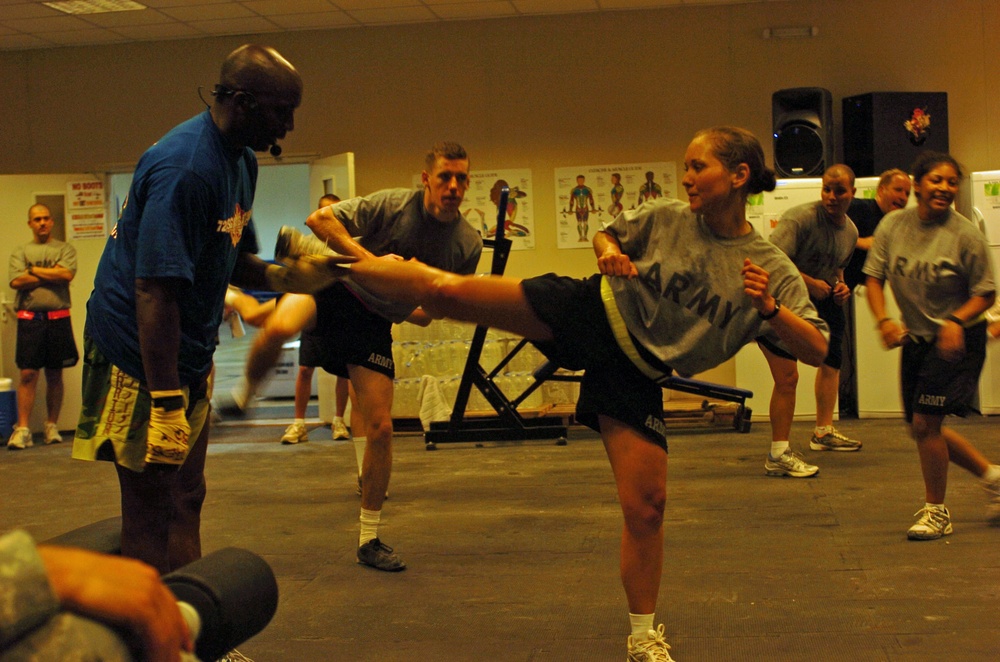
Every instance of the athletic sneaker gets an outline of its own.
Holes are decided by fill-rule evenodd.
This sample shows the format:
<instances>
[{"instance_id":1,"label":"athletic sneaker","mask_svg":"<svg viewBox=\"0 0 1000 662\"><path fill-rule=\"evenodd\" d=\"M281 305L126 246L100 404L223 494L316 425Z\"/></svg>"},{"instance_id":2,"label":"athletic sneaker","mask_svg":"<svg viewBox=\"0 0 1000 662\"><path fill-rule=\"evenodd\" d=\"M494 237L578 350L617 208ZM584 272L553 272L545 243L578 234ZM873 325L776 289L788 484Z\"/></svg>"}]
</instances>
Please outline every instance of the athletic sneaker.
<instances>
[{"instance_id":1,"label":"athletic sneaker","mask_svg":"<svg viewBox=\"0 0 1000 662\"><path fill-rule=\"evenodd\" d=\"M217 395L213 409L223 418L233 418L242 419L246 417L248 412L248 404L239 387L235 387L228 393L221 393Z\"/></svg>"},{"instance_id":2,"label":"athletic sneaker","mask_svg":"<svg viewBox=\"0 0 1000 662\"><path fill-rule=\"evenodd\" d=\"M16 427L13 432L7 443L7 448L10 450L22 450L33 446L32 434L29 428L25 427Z\"/></svg>"},{"instance_id":3,"label":"athletic sneaker","mask_svg":"<svg viewBox=\"0 0 1000 662\"><path fill-rule=\"evenodd\" d=\"M281 438L281 443L286 445L295 444L308 441L308 435L307 430L304 424L294 422L289 425Z\"/></svg>"},{"instance_id":4,"label":"athletic sneaker","mask_svg":"<svg viewBox=\"0 0 1000 662\"><path fill-rule=\"evenodd\" d=\"M627 662L674 662L669 653L670 646L664 641L664 625L660 624L657 629L648 631L648 639L643 641L636 641L632 635L628 637L628 651Z\"/></svg>"},{"instance_id":5,"label":"athletic sneaker","mask_svg":"<svg viewBox=\"0 0 1000 662\"><path fill-rule=\"evenodd\" d=\"M252 660L235 649L233 649L226 654L216 662L254 662Z\"/></svg>"},{"instance_id":6,"label":"athletic sneaker","mask_svg":"<svg viewBox=\"0 0 1000 662\"><path fill-rule=\"evenodd\" d=\"M346 440L351 439L348 429L342 419L337 419L335 418L332 425L332 440Z\"/></svg>"},{"instance_id":7,"label":"athletic sneaker","mask_svg":"<svg viewBox=\"0 0 1000 662\"><path fill-rule=\"evenodd\" d=\"M830 432L820 437L813 433L810 443L810 449L816 451L833 451L848 452L861 450L862 442L849 438L831 426Z\"/></svg>"},{"instance_id":8,"label":"athletic sneaker","mask_svg":"<svg viewBox=\"0 0 1000 662\"><path fill-rule=\"evenodd\" d=\"M62 437L56 424L51 422L46 422L44 429L44 434L45 444L62 443Z\"/></svg>"},{"instance_id":9,"label":"athletic sneaker","mask_svg":"<svg viewBox=\"0 0 1000 662\"><path fill-rule=\"evenodd\" d=\"M286 257L297 258L303 255L335 255L334 251L327 246L325 242L313 234L306 235L291 226L282 226L279 231L275 247L275 259L279 261Z\"/></svg>"},{"instance_id":10,"label":"athletic sneaker","mask_svg":"<svg viewBox=\"0 0 1000 662\"><path fill-rule=\"evenodd\" d=\"M989 502L987 506L987 522L994 526L1000 526L1000 480L993 482L982 481L983 486L989 494Z\"/></svg>"},{"instance_id":11,"label":"athletic sneaker","mask_svg":"<svg viewBox=\"0 0 1000 662\"><path fill-rule=\"evenodd\" d=\"M816 466L805 463L800 455L787 448L784 453L777 459L772 459L768 454L765 464L765 471L768 476L809 477L816 474L820 469Z\"/></svg>"},{"instance_id":12,"label":"athletic sneaker","mask_svg":"<svg viewBox=\"0 0 1000 662\"><path fill-rule=\"evenodd\" d=\"M950 513L945 506L926 506L914 515L922 515L918 522L911 526L907 533L907 537L911 540L933 540L952 533L953 529L950 520Z\"/></svg>"},{"instance_id":13,"label":"athletic sneaker","mask_svg":"<svg viewBox=\"0 0 1000 662\"><path fill-rule=\"evenodd\" d=\"M377 537L360 546L357 551L357 563L369 566L379 570L390 572L397 572L406 569L406 564L394 553L393 548L384 545Z\"/></svg>"}]
</instances>

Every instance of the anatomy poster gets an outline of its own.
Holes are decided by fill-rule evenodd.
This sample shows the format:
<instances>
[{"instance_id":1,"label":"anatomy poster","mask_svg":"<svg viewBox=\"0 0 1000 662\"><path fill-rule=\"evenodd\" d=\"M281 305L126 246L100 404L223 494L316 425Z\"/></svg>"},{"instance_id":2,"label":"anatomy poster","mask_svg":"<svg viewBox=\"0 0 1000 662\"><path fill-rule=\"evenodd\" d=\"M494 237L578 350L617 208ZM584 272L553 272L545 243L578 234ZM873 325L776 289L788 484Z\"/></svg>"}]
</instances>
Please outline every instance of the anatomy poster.
<instances>
[{"instance_id":1,"label":"anatomy poster","mask_svg":"<svg viewBox=\"0 0 1000 662\"><path fill-rule=\"evenodd\" d=\"M646 200L662 197L676 197L676 162L651 163L607 165L557 168L555 172L555 180L557 220L557 248L590 248L593 236L600 228L624 210L634 208Z\"/></svg>"},{"instance_id":2,"label":"anatomy poster","mask_svg":"<svg viewBox=\"0 0 1000 662\"><path fill-rule=\"evenodd\" d=\"M530 169L497 169L484 172L474 171L470 174L470 185L460 210L470 224L477 230L484 239L491 239L495 237L500 210L498 209L501 187L506 184L509 189L508 200L503 213L504 223L504 236L510 239L512 250L534 249L535 244L534 231L533 195Z\"/></svg>"}]
</instances>

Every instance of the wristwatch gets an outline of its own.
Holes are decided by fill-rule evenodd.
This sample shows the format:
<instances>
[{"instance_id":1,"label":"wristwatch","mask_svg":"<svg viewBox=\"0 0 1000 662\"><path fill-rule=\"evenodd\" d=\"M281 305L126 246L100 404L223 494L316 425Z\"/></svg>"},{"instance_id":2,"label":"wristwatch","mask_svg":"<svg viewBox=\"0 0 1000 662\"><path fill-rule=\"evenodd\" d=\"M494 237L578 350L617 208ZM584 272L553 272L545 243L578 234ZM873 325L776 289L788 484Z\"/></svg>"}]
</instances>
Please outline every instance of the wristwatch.
<instances>
[{"instance_id":1,"label":"wristwatch","mask_svg":"<svg viewBox=\"0 0 1000 662\"><path fill-rule=\"evenodd\" d=\"M780 300L776 298L774 300L774 308L770 313L766 314L758 310L758 314L762 320L770 320L777 316L780 310L781 306Z\"/></svg>"}]
</instances>

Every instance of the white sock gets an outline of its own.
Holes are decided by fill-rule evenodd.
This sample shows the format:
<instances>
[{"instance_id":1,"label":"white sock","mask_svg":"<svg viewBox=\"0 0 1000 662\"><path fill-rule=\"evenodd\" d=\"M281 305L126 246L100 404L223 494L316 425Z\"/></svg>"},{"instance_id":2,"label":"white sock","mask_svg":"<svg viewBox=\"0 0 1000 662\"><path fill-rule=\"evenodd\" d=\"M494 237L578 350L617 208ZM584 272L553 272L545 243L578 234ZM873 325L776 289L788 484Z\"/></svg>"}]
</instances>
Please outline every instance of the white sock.
<instances>
[{"instance_id":1,"label":"white sock","mask_svg":"<svg viewBox=\"0 0 1000 662\"><path fill-rule=\"evenodd\" d=\"M944 503L938 504L933 504L928 502L926 503L925 504L925 508L936 509L944 509L945 507Z\"/></svg>"},{"instance_id":2,"label":"white sock","mask_svg":"<svg viewBox=\"0 0 1000 662\"><path fill-rule=\"evenodd\" d=\"M770 453L770 458L774 460L778 459L789 447L789 441L772 441Z\"/></svg>"},{"instance_id":3,"label":"white sock","mask_svg":"<svg viewBox=\"0 0 1000 662\"><path fill-rule=\"evenodd\" d=\"M373 539L378 538L378 528L380 521L380 511L367 510L363 508L360 511L360 528L359 547Z\"/></svg>"},{"instance_id":4,"label":"white sock","mask_svg":"<svg viewBox=\"0 0 1000 662\"><path fill-rule=\"evenodd\" d=\"M1000 482L1000 466L991 463L980 479L987 483L993 483Z\"/></svg>"},{"instance_id":5,"label":"white sock","mask_svg":"<svg viewBox=\"0 0 1000 662\"><path fill-rule=\"evenodd\" d=\"M294 424L299 425L305 425L305 419L303 418L295 418L294 420Z\"/></svg>"},{"instance_id":6,"label":"white sock","mask_svg":"<svg viewBox=\"0 0 1000 662\"><path fill-rule=\"evenodd\" d=\"M655 614L638 614L628 613L632 631L632 635L636 641L644 641L649 639L649 631L654 629L653 624Z\"/></svg>"},{"instance_id":7,"label":"white sock","mask_svg":"<svg viewBox=\"0 0 1000 662\"><path fill-rule=\"evenodd\" d=\"M834 427L832 426L816 426L814 429L814 435L818 437L822 437L832 432Z\"/></svg>"},{"instance_id":8,"label":"white sock","mask_svg":"<svg viewBox=\"0 0 1000 662\"><path fill-rule=\"evenodd\" d=\"M339 423L343 424L343 418L340 416L335 416L333 420L334 425L335 424L339 422Z\"/></svg>"},{"instance_id":9,"label":"white sock","mask_svg":"<svg viewBox=\"0 0 1000 662\"><path fill-rule=\"evenodd\" d=\"M367 438L365 437L355 437L353 438L357 461L358 475L360 478L362 471L363 461Z\"/></svg>"}]
</instances>

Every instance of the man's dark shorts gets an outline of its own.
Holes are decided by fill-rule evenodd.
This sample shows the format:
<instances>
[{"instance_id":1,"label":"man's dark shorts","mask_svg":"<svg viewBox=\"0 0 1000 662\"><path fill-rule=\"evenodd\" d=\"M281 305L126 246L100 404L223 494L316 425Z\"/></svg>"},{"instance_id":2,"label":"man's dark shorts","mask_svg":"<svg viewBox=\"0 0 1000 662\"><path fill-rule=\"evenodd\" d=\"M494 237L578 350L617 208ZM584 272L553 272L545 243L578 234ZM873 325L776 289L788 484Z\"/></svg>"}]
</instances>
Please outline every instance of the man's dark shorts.
<instances>
[{"instance_id":1,"label":"man's dark shorts","mask_svg":"<svg viewBox=\"0 0 1000 662\"><path fill-rule=\"evenodd\" d=\"M837 304L832 296L822 300L810 299L816 308L819 317L827 322L830 334L828 352L823 364L840 371L842 365L842 350L846 319L844 307ZM758 343L777 356L794 361L798 360L795 356L762 336L757 338Z\"/></svg>"},{"instance_id":2,"label":"man's dark shorts","mask_svg":"<svg viewBox=\"0 0 1000 662\"><path fill-rule=\"evenodd\" d=\"M302 334L300 346L300 365L311 367L320 367L332 374L348 378L347 365L356 365L387 375L391 380L395 375L392 348L392 322L370 311L340 282L315 295L317 311L315 328Z\"/></svg>"},{"instance_id":3,"label":"man's dark shorts","mask_svg":"<svg viewBox=\"0 0 1000 662\"><path fill-rule=\"evenodd\" d=\"M18 368L31 370L68 368L74 366L80 360L75 342L70 316L59 319L18 319L15 362Z\"/></svg>"},{"instance_id":4,"label":"man's dark shorts","mask_svg":"<svg viewBox=\"0 0 1000 662\"><path fill-rule=\"evenodd\" d=\"M561 367L572 370L584 370L576 412L576 420L600 432L598 415L605 415L629 425L655 444L667 450L666 429L663 423L663 389L640 372L619 347L608 322L600 292L601 277L597 275L583 280L549 274L522 281L522 288L529 304L537 315L553 332L554 341L533 343L544 355Z\"/></svg>"},{"instance_id":5,"label":"man's dark shorts","mask_svg":"<svg viewBox=\"0 0 1000 662\"><path fill-rule=\"evenodd\" d=\"M957 362L948 362L938 355L935 342L912 342L903 346L901 364L901 388L906 422L911 422L915 413L933 416L957 415L963 416L971 411L986 353L986 322L965 329L965 353Z\"/></svg>"}]
</instances>

